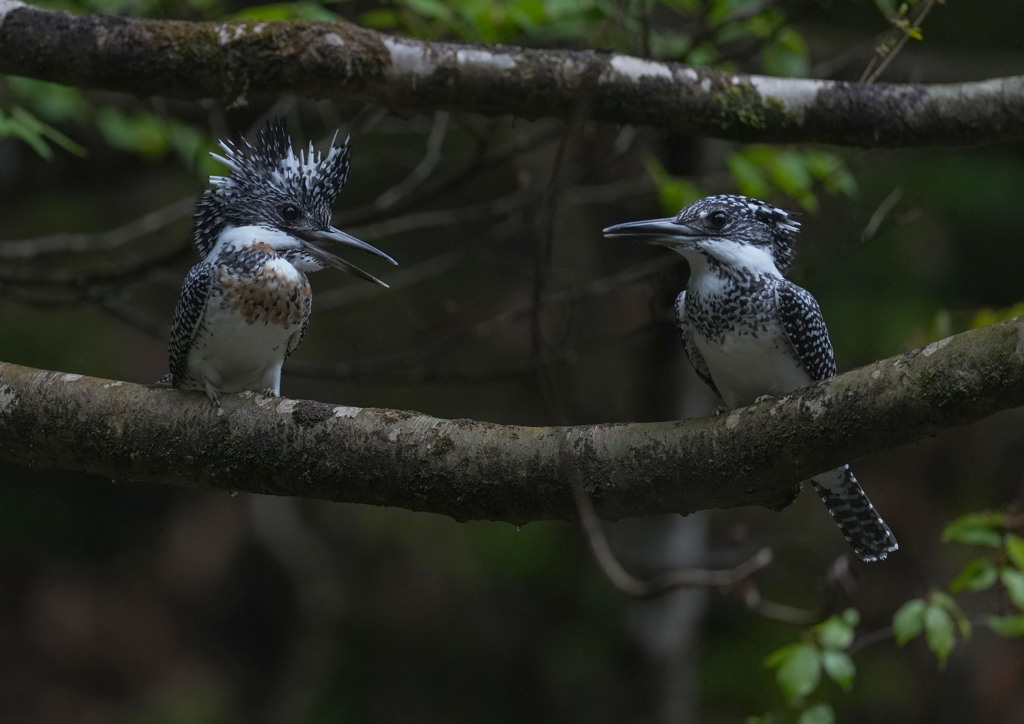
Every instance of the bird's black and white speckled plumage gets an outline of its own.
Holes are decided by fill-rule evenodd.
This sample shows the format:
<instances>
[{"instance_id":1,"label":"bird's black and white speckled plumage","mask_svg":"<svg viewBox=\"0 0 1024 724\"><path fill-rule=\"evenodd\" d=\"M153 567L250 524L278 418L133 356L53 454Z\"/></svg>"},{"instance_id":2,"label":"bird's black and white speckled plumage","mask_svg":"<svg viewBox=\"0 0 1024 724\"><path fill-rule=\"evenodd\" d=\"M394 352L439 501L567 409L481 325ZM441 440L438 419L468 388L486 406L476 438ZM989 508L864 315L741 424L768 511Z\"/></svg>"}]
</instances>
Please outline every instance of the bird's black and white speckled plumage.
<instances>
[{"instance_id":1,"label":"bird's black and white speckled plumage","mask_svg":"<svg viewBox=\"0 0 1024 724\"><path fill-rule=\"evenodd\" d=\"M670 247L687 258L692 272L686 289L678 296L675 307L678 330L687 356L699 376L722 398L728 408L747 406L763 396L781 396L811 382L829 378L837 374L833 350L819 305L811 294L783 277L793 258L793 239L800 225L788 212L756 199L731 194L705 198L682 209L676 217L622 224L605 229L606 236L638 239ZM866 561L879 560L898 548L895 538L864 493L847 466L816 477L811 481L836 523L859 557Z\"/></svg>"},{"instance_id":2,"label":"bird's black and white speckled plumage","mask_svg":"<svg viewBox=\"0 0 1024 724\"><path fill-rule=\"evenodd\" d=\"M281 121L273 121L260 128L254 144L247 139L219 141L224 154L211 154L231 170L229 176L214 176L210 178L211 187L205 191L197 205L194 222L193 246L203 259L213 250L224 228L262 223L272 227L280 222L278 210L282 204L293 204L306 210L314 224L322 228L330 227L333 206L347 180L350 167L350 149L348 137L338 147L336 135L325 155L315 150L311 142L307 151L294 152L289 134Z\"/></svg>"},{"instance_id":3,"label":"bird's black and white speckled plumage","mask_svg":"<svg viewBox=\"0 0 1024 724\"><path fill-rule=\"evenodd\" d=\"M381 251L331 226L332 206L345 183L349 168L348 141L321 154L310 145L307 152L295 152L283 124L276 120L261 128L255 141L221 142L225 155L216 157L230 167L230 176L210 178L213 185L197 204L193 242L202 259L187 274L173 320L169 353L170 383L177 388L203 390L216 403L221 393L254 390L279 396L281 365L300 343L313 305L307 274L331 265L377 284L388 285L323 248L334 243L364 250L395 262Z\"/></svg>"}]
</instances>

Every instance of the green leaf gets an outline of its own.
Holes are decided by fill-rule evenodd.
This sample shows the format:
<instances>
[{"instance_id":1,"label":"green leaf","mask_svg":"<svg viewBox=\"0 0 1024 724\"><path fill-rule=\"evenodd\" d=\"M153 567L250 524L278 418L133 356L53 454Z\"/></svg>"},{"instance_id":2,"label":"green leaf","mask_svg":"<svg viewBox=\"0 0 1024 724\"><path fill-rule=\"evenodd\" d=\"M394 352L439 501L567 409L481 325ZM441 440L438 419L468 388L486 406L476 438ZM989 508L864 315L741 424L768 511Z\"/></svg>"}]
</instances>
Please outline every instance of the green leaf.
<instances>
[{"instance_id":1,"label":"green leaf","mask_svg":"<svg viewBox=\"0 0 1024 724\"><path fill-rule=\"evenodd\" d=\"M985 308L978 310L968 324L968 329L975 329L1011 319L1020 316L1024 316L1024 301L1008 308L997 309Z\"/></svg>"},{"instance_id":2,"label":"green leaf","mask_svg":"<svg viewBox=\"0 0 1024 724\"><path fill-rule=\"evenodd\" d=\"M665 169L655 157L646 157L644 161L644 165L658 189L661 205L664 213L674 215L683 207L705 195L702 189L687 180L672 176Z\"/></svg>"},{"instance_id":3,"label":"green leaf","mask_svg":"<svg viewBox=\"0 0 1024 724\"><path fill-rule=\"evenodd\" d=\"M327 9L315 2L299 0L295 2L285 2L260 5L242 9L230 16L232 20L247 21L269 21L298 19L331 21L340 18L337 14Z\"/></svg>"},{"instance_id":4,"label":"green leaf","mask_svg":"<svg viewBox=\"0 0 1024 724\"><path fill-rule=\"evenodd\" d=\"M931 595L929 600L930 604L939 606L952 616L958 627L964 640L969 639L971 634L971 625L960 607L955 600L948 594L941 591L934 591Z\"/></svg>"},{"instance_id":5,"label":"green leaf","mask_svg":"<svg viewBox=\"0 0 1024 724\"><path fill-rule=\"evenodd\" d=\"M1012 533L1008 533L1005 538L1005 545L1008 557L1015 567L1020 571L1024 571L1024 539Z\"/></svg>"},{"instance_id":6,"label":"green leaf","mask_svg":"<svg viewBox=\"0 0 1024 724\"><path fill-rule=\"evenodd\" d=\"M815 179L823 183L827 191L833 195L843 195L852 198L857 195L859 188L855 177L849 170L844 159L835 153L824 151L807 151L805 153L808 169Z\"/></svg>"},{"instance_id":7,"label":"green leaf","mask_svg":"<svg viewBox=\"0 0 1024 724\"><path fill-rule=\"evenodd\" d=\"M930 596L930 600L929 602L940 606L949 612L952 613L960 609L959 608L952 596L941 591L934 591Z\"/></svg>"},{"instance_id":8,"label":"green leaf","mask_svg":"<svg viewBox=\"0 0 1024 724\"><path fill-rule=\"evenodd\" d=\"M822 655L822 662L823 668L827 675L842 687L846 692L852 688L856 672L855 664L850 656L844 652L838 651L825 651Z\"/></svg>"},{"instance_id":9,"label":"green leaf","mask_svg":"<svg viewBox=\"0 0 1024 724\"><path fill-rule=\"evenodd\" d=\"M451 16L451 12L448 6L440 0L402 0L403 4L421 16L441 20L446 20Z\"/></svg>"},{"instance_id":10,"label":"green leaf","mask_svg":"<svg viewBox=\"0 0 1024 724\"><path fill-rule=\"evenodd\" d=\"M845 650L852 642L854 638L854 628L856 621L851 625L842 615L835 615L813 627L814 635L824 649Z\"/></svg>"},{"instance_id":11,"label":"green leaf","mask_svg":"<svg viewBox=\"0 0 1024 724\"><path fill-rule=\"evenodd\" d=\"M777 682L787 701L794 703L801 700L818 686L821 674L821 660L818 650L810 644L803 643L798 645L776 671Z\"/></svg>"},{"instance_id":12,"label":"green leaf","mask_svg":"<svg viewBox=\"0 0 1024 724\"><path fill-rule=\"evenodd\" d=\"M999 572L999 577L1006 589L1010 599L1019 609L1024 610L1024 572L1008 567L1004 567Z\"/></svg>"},{"instance_id":13,"label":"green leaf","mask_svg":"<svg viewBox=\"0 0 1024 724\"><path fill-rule=\"evenodd\" d=\"M727 158L727 164L741 193L754 198L764 198L771 195L771 188L760 166L752 161L747 155L741 152L731 152Z\"/></svg>"},{"instance_id":14,"label":"green leaf","mask_svg":"<svg viewBox=\"0 0 1024 724\"><path fill-rule=\"evenodd\" d=\"M942 536L943 542L955 541L968 544L998 547L1002 545L1002 536L1000 530L1005 524L1005 514L999 512L970 513L951 522L945 527Z\"/></svg>"},{"instance_id":15,"label":"green leaf","mask_svg":"<svg viewBox=\"0 0 1024 724\"><path fill-rule=\"evenodd\" d=\"M763 664L769 668L777 668L790 658L794 654L796 650L806 645L801 642L797 642L781 647L767 656Z\"/></svg>"},{"instance_id":16,"label":"green leaf","mask_svg":"<svg viewBox=\"0 0 1024 724\"><path fill-rule=\"evenodd\" d=\"M129 115L110 106L98 110L95 119L97 126L110 146L123 150L137 153L145 157L154 159L163 156L169 148L169 141L166 124L151 114L143 112L139 112Z\"/></svg>"},{"instance_id":17,"label":"green leaf","mask_svg":"<svg viewBox=\"0 0 1024 724\"><path fill-rule=\"evenodd\" d=\"M797 720L797 724L834 724L835 720L835 716L832 707L827 703L819 703L810 707L803 711Z\"/></svg>"},{"instance_id":18,"label":"green leaf","mask_svg":"<svg viewBox=\"0 0 1024 724\"><path fill-rule=\"evenodd\" d=\"M893 627L896 641L898 645L902 646L908 641L916 637L923 631L925 610L927 605L924 599L911 599L897 610L893 618Z\"/></svg>"},{"instance_id":19,"label":"green leaf","mask_svg":"<svg viewBox=\"0 0 1024 724\"><path fill-rule=\"evenodd\" d=\"M874 0L875 4L884 17L888 20L897 16L897 8L895 0Z\"/></svg>"},{"instance_id":20,"label":"green leaf","mask_svg":"<svg viewBox=\"0 0 1024 724\"><path fill-rule=\"evenodd\" d=\"M938 660L940 668L943 668L955 644L953 620L948 611L940 605L931 604L926 607L923 618L926 640L929 646L935 654Z\"/></svg>"},{"instance_id":21,"label":"green leaf","mask_svg":"<svg viewBox=\"0 0 1024 724\"><path fill-rule=\"evenodd\" d=\"M359 24L371 28L395 28L398 24L398 15L392 10L377 10L364 13L359 17Z\"/></svg>"},{"instance_id":22,"label":"green leaf","mask_svg":"<svg viewBox=\"0 0 1024 724\"><path fill-rule=\"evenodd\" d=\"M28 111L20 107L14 107L6 117L0 110L0 136L8 136L18 138L25 142L41 156L46 159L52 158L53 153L48 143L52 143L76 155L86 155L85 149L52 126L41 121Z\"/></svg>"},{"instance_id":23,"label":"green leaf","mask_svg":"<svg viewBox=\"0 0 1024 724\"><path fill-rule=\"evenodd\" d=\"M810 66L806 43L801 35L791 28L787 27L779 31L777 35L765 46L762 52L762 63L765 71L770 75L784 77L806 77L810 71Z\"/></svg>"},{"instance_id":24,"label":"green leaf","mask_svg":"<svg viewBox=\"0 0 1024 724\"><path fill-rule=\"evenodd\" d=\"M90 106L82 91L62 85L21 77L11 76L6 79L6 83L15 97L31 110L34 115L40 116L53 123L58 123L69 120L75 120L83 123L88 121Z\"/></svg>"},{"instance_id":25,"label":"green leaf","mask_svg":"<svg viewBox=\"0 0 1024 724\"><path fill-rule=\"evenodd\" d=\"M998 573L992 561L986 557L979 557L969 563L959 575L950 583L950 590L954 593L965 591L979 591L987 589L995 583L998 577Z\"/></svg>"},{"instance_id":26,"label":"green leaf","mask_svg":"<svg viewBox=\"0 0 1024 724\"><path fill-rule=\"evenodd\" d=\"M1015 616L989 616L986 620L986 625L995 633L1001 636L1008 637L1017 637L1024 636L1024 614L1020 614Z\"/></svg>"},{"instance_id":27,"label":"green leaf","mask_svg":"<svg viewBox=\"0 0 1024 724\"><path fill-rule=\"evenodd\" d=\"M688 13L697 11L700 4L700 0L662 0L663 5L678 12Z\"/></svg>"},{"instance_id":28,"label":"green leaf","mask_svg":"<svg viewBox=\"0 0 1024 724\"><path fill-rule=\"evenodd\" d=\"M652 30L649 35L649 45L652 56L661 59L683 59L691 46L690 38L676 32Z\"/></svg>"}]
</instances>

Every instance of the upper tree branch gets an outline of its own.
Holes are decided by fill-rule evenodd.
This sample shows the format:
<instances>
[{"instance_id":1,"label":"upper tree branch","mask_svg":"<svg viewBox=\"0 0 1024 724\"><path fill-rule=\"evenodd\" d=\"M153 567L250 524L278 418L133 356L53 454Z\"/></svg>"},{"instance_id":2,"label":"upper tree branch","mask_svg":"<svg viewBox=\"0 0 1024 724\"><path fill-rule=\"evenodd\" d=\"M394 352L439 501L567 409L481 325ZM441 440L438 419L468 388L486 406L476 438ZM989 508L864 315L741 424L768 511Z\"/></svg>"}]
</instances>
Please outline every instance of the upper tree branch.
<instances>
[{"instance_id":1,"label":"upper tree branch","mask_svg":"<svg viewBox=\"0 0 1024 724\"><path fill-rule=\"evenodd\" d=\"M243 394L224 396L224 411L219 416L203 395L38 370L0 362L0 460L104 475L120 481L138 480L396 506L444 514L459 519L482 518L514 521L571 517L575 510L566 470L576 470L603 518L748 505L785 505L797 481L870 452L884 450L1024 403L1024 317L962 334L840 376L792 395L711 418L659 423L621 423L562 428L506 426L466 420L443 420L412 412L356 408Z\"/></svg>"},{"instance_id":2,"label":"upper tree branch","mask_svg":"<svg viewBox=\"0 0 1024 724\"><path fill-rule=\"evenodd\" d=\"M663 130L741 140L821 142L861 146L962 145L1024 138L1024 76L952 85L872 84L747 76L596 51L573 51L417 41L391 36L343 22L198 23L62 13L38 9L14 0L0 0L0 72L27 76L76 86L188 99L215 97L237 102L252 94L294 93L314 97L356 100L425 111L459 110L530 117L567 117L579 93L585 93L591 118L652 126Z\"/></svg>"}]
</instances>

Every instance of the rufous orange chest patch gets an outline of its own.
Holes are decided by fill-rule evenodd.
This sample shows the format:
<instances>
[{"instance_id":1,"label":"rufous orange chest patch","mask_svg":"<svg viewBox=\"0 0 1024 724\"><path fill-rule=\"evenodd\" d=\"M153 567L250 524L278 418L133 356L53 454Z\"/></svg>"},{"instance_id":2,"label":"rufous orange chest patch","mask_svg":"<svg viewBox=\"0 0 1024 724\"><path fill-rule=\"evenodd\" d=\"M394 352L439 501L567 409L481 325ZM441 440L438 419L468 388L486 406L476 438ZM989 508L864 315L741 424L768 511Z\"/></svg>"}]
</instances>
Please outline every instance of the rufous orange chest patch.
<instances>
[{"instance_id":1,"label":"rufous orange chest patch","mask_svg":"<svg viewBox=\"0 0 1024 724\"><path fill-rule=\"evenodd\" d=\"M272 264L264 264L252 273L234 274L225 265L218 268L222 291L221 306L238 312L250 323L260 322L288 327L300 325L309 313L311 301L311 289L304 275L295 272L291 274L283 273Z\"/></svg>"}]
</instances>

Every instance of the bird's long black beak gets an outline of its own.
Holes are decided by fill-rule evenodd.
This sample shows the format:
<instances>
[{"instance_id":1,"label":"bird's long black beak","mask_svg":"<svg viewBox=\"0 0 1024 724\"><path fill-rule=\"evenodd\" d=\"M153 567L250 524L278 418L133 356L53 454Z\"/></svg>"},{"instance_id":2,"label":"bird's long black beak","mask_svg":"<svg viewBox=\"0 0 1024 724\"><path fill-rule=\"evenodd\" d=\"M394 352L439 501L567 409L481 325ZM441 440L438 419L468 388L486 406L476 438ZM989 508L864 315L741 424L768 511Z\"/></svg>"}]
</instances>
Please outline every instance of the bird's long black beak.
<instances>
[{"instance_id":1,"label":"bird's long black beak","mask_svg":"<svg viewBox=\"0 0 1024 724\"><path fill-rule=\"evenodd\" d=\"M333 244L338 244L361 250L375 255L389 261L392 265L397 265L396 261L386 253L367 243L347 233L333 227L326 230L318 230L302 234L301 237L309 254L322 262L332 267L352 274L360 278L387 288L388 284L351 263L324 249L322 245Z\"/></svg>"},{"instance_id":2,"label":"bird's long black beak","mask_svg":"<svg viewBox=\"0 0 1024 724\"><path fill-rule=\"evenodd\" d=\"M623 223L604 228L603 233L606 238L612 238L633 239L655 244L676 244L700 236L695 230L684 224L676 223L673 218L662 218Z\"/></svg>"},{"instance_id":3,"label":"bird's long black beak","mask_svg":"<svg viewBox=\"0 0 1024 724\"><path fill-rule=\"evenodd\" d=\"M397 263L391 256L371 245L345 232L333 227L326 230L320 230L312 232L309 240L315 243L337 243L364 251L375 255L386 260L392 264L397 266Z\"/></svg>"}]
</instances>

